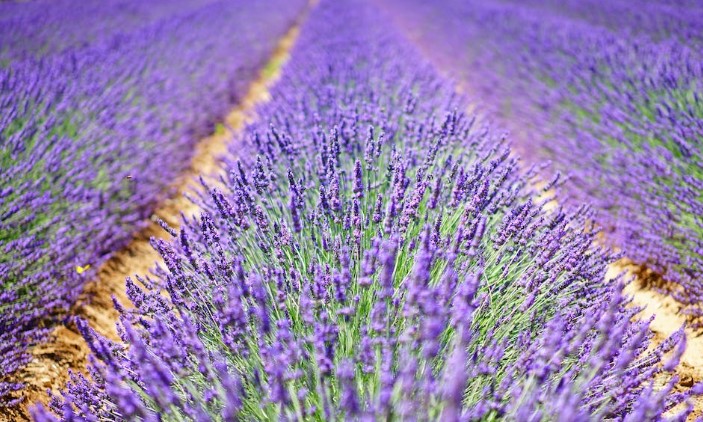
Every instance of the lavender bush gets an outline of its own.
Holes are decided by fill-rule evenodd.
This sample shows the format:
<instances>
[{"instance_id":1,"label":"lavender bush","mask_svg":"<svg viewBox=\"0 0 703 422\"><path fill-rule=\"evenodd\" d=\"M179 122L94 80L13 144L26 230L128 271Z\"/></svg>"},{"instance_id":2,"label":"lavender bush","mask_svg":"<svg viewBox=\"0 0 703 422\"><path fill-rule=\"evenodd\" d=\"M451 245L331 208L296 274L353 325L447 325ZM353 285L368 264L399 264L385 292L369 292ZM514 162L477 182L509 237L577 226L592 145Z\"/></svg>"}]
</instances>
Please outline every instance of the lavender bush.
<instances>
[{"instance_id":1,"label":"lavender bush","mask_svg":"<svg viewBox=\"0 0 703 422\"><path fill-rule=\"evenodd\" d=\"M165 263L155 277L126 281L134 310L121 309L121 343L110 342L78 322L95 355L90 377L75 375L67 391L47 409L35 409L36 420L345 420L349 419L532 420L654 420L670 410L681 421L691 412L684 402L703 388L674 392L677 377L671 375L686 342L682 331L649 351L648 321L632 322L637 310L628 308L619 283L605 280L605 267L614 257L595 245L588 208L546 212L528 187L537 170L520 173L504 139L490 133L461 112L467 104L388 24L388 18L360 1L327 1L313 11L279 83L271 90L272 101L258 109L259 118L232 149L242 160L229 163L229 176L216 185L204 184L203 215L177 231L169 229L173 241L153 240Z\"/></svg>"},{"instance_id":2,"label":"lavender bush","mask_svg":"<svg viewBox=\"0 0 703 422\"><path fill-rule=\"evenodd\" d=\"M203 1L129 1L91 2L63 0L57 3L44 1L0 4L0 57L4 60L0 75L0 406L16 404L8 395L21 386L10 381L10 375L29 360L26 348L43 338L51 322L73 303L82 285L111 253L126 243L177 174L188 165L195 141L214 130L214 124L241 96L280 38L303 8L304 1L249 2Z\"/></svg>"},{"instance_id":3,"label":"lavender bush","mask_svg":"<svg viewBox=\"0 0 703 422\"><path fill-rule=\"evenodd\" d=\"M484 101L492 114L516 132L520 151L532 158L553 160L556 168L571 174L570 185L576 201L588 200L596 206L598 223L608 231L606 238L624 251L628 258L649 268L682 287L672 294L688 307L685 312L695 317L703 316L701 281L703 274L703 164L700 145L703 138L703 103L701 98L703 67L700 53L703 9L700 3L658 2L591 2L532 0L527 2L483 1L462 2L449 0L438 7L414 1L415 8L392 1L385 2L438 60L463 81L474 96Z\"/></svg>"}]
</instances>

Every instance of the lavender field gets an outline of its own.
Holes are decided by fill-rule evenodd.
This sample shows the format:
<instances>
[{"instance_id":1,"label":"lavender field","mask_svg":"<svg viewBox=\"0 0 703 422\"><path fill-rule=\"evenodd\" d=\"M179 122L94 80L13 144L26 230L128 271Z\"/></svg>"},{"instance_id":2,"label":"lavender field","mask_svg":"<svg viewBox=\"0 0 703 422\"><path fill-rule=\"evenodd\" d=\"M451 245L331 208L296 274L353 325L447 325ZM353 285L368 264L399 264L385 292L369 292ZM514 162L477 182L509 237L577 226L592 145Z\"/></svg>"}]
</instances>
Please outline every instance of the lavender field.
<instances>
[{"instance_id":1,"label":"lavender field","mask_svg":"<svg viewBox=\"0 0 703 422\"><path fill-rule=\"evenodd\" d=\"M681 421L703 419L703 4L686 0L609 1L499 0L348 0L292 1L152 0L33 0L0 5L0 420L73 421L397 420L420 421Z\"/></svg>"}]
</instances>

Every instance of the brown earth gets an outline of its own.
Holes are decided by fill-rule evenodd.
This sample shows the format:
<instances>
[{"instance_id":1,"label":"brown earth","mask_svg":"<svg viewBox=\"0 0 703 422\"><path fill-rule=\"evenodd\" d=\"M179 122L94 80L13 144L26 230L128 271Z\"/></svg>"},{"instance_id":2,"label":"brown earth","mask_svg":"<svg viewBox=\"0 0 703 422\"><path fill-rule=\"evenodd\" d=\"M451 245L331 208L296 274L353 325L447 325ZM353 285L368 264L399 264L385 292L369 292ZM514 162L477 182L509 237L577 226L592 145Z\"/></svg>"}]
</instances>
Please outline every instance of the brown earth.
<instances>
[{"instance_id":1,"label":"brown earth","mask_svg":"<svg viewBox=\"0 0 703 422\"><path fill-rule=\"evenodd\" d=\"M649 327L654 335L648 350L652 350L686 324L685 332L687 344L678 366L673 370L680 377L676 389L682 391L703 380L703 331L691 329L688 325L688 317L681 313L684 306L670 296L659 292L675 288L663 280L658 274L643 268L626 259L622 259L609 266L605 276L607 280L615 279L619 274L626 273L627 284L624 289L624 294L632 298L631 306L644 308L636 315L641 321L654 317ZM558 204L555 198L556 193L553 189L546 192L541 191L546 182L538 181L535 185L536 191L541 193L536 197L538 201L552 200L545 203L544 209L550 212L557 208ZM703 396L690 398L693 405L694 411L688 420L692 421L703 415ZM667 378L663 375L657 380L659 387L663 387ZM600 238L599 244L606 239ZM680 406L675 411L683 410Z\"/></svg>"},{"instance_id":2,"label":"brown earth","mask_svg":"<svg viewBox=\"0 0 703 422\"><path fill-rule=\"evenodd\" d=\"M221 171L221 162L235 134L253 119L255 106L270 100L268 89L279 77L281 68L286 61L299 32L300 23L309 11L309 6L279 42L269 59L249 88L243 99L226 117L222 126L212 135L203 139L196 145L194 155L189 166L167 190L168 198L159 204L146 228L135 235L127 247L119 251L99 269L97 278L88 283L70 314L85 318L97 332L113 340L119 340L115 326L119 316L113 305L113 296L124 305L129 304L125 290L125 277L146 274L161 262L159 255L149 244L150 237L166 238L167 234L156 222L158 217L176 229L181 221L181 213L188 217L199 215L199 208L185 197L184 193L200 188L195 179L202 174L214 182ZM50 398L48 390L55 394L60 392L70 379L68 370L86 372L88 362L89 348L73 323L55 327L48 342L32 347L33 360L17 374L13 381L26 383L26 387L17 394L25 398L18 408L0 409L0 420L30 420L29 408L38 403L46 404Z\"/></svg>"},{"instance_id":3,"label":"brown earth","mask_svg":"<svg viewBox=\"0 0 703 422\"><path fill-rule=\"evenodd\" d=\"M672 297L660 292L676 288L665 281L660 276L653 272L635 264L628 259L624 258L608 266L605 280L612 280L625 273L627 283L624 288L624 294L632 299L630 306L644 308L635 316L642 321L654 317L649 327L653 335L648 351L653 350L683 326L686 325L685 332L687 344L683 355L674 371L680 377L676 389L682 391L703 380L703 330L692 330L687 323L692 322L681 312L684 307ZM546 192L542 191L545 181L537 181L534 186L538 193L536 201L550 201L545 203L543 207L548 212L554 211L558 206L555 196L556 192L552 189ZM692 421L703 415L703 397L695 397L690 399L693 405L694 411L688 420ZM667 380L666 374L662 374L656 381L659 387L663 387ZM601 236L597 241L604 244L606 239ZM677 412L684 409L680 406L672 410Z\"/></svg>"},{"instance_id":4,"label":"brown earth","mask_svg":"<svg viewBox=\"0 0 703 422\"><path fill-rule=\"evenodd\" d=\"M644 320L655 317L649 326L654 335L652 348L659 344L683 326L686 326L685 333L687 342L686 349L675 371L680 377L677 389L682 390L698 382L703 381L703 331L690 328L688 318L682 312L684 306L668 295L658 292L659 288L665 287L666 283L656 273L638 266L624 259L611 265L606 276L613 278L624 271L632 278L623 291L632 298L632 306L643 307L643 309L637 316ZM691 399L695 411L688 420L693 420L697 417L703 416L703 397L699 396Z\"/></svg>"}]
</instances>

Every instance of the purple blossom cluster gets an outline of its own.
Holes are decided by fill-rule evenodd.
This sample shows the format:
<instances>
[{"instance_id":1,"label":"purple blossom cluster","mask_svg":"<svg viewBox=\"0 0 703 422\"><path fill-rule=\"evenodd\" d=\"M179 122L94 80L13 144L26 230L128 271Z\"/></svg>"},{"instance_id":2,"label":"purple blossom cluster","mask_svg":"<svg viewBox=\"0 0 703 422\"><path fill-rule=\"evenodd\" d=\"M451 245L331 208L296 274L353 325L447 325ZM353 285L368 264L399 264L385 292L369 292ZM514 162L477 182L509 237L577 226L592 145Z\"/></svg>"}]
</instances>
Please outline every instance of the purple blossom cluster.
<instances>
[{"instance_id":1,"label":"purple blossom cluster","mask_svg":"<svg viewBox=\"0 0 703 422\"><path fill-rule=\"evenodd\" d=\"M521 171L503 136L497 136L461 111L468 105L390 24L388 17L367 3L351 1L324 1L312 12L279 82L271 90L272 101L257 108L258 119L231 148L236 157L219 183L207 184L197 200L204 212L165 239L151 241L165 262L151 277L127 279L127 293L134 307L127 309L119 303L121 343L102 338L83 322L77 322L94 355L89 376L74 375L68 389L48 407L34 409L35 420L397 420L658 420L667 415L682 421L692 412L688 397L703 393L703 384L679 391L674 371L686 341L682 330L656 347L650 347L649 321L638 321L622 292L622 279L606 280L605 269L615 257L594 243L598 233L589 222L594 217L587 207L547 211L530 188L540 170L536 167Z\"/></svg>"},{"instance_id":2,"label":"purple blossom cluster","mask_svg":"<svg viewBox=\"0 0 703 422\"><path fill-rule=\"evenodd\" d=\"M83 283L95 275L97 268L139 228L174 177L188 165L196 141L214 130L214 125L243 94L282 36L305 6L304 1L279 1L263 3L216 1L90 1L63 0L0 4L0 406L16 404L9 395L21 386L11 381L11 374L28 362L27 347L39 342L77 296Z\"/></svg>"},{"instance_id":3,"label":"purple blossom cluster","mask_svg":"<svg viewBox=\"0 0 703 422\"><path fill-rule=\"evenodd\" d=\"M516 145L526 158L551 159L558 170L569 173L574 202L590 201L598 211L597 222L608 232L606 239L621 249L629 259L652 270L680 286L671 294L688 306L685 312L695 317L703 316L703 148L703 57L701 53L703 26L703 6L700 2L563 1L541 0L519 1L446 1L430 5L418 0L410 5L390 0L385 3L432 57L464 83L471 94L483 103L491 115L515 133Z\"/></svg>"}]
</instances>

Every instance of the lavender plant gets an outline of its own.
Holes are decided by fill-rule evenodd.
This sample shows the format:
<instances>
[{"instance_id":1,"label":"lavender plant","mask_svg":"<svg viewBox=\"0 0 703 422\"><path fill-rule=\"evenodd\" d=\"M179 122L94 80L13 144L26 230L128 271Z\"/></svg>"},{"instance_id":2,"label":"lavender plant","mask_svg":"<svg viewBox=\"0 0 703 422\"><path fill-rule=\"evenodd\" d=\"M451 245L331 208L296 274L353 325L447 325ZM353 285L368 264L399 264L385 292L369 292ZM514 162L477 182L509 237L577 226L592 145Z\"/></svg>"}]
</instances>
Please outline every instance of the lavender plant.
<instances>
[{"instance_id":1,"label":"lavender plant","mask_svg":"<svg viewBox=\"0 0 703 422\"><path fill-rule=\"evenodd\" d=\"M78 322L95 356L89 377L75 375L69 388L46 409L39 406L34 413L36 420L303 420L392 419L489 420L591 419L654 420L669 412L681 421L691 412L685 401L703 387L674 392L677 378L671 374L685 345L683 331L650 350L648 321L632 321L637 312L621 294L621 283L605 280L605 268L614 256L594 244L589 209L545 211L528 186L537 169L521 174L504 138L492 135L461 112L467 104L388 24L388 18L363 2L322 2L310 17L268 104L259 107L257 120L231 149L240 160L230 162L228 176L218 184L206 184L198 200L204 211L199 219L187 222L179 231L169 229L172 241L153 240L166 265L152 277L127 280L127 291L135 309L121 309L121 343L110 342Z\"/></svg>"},{"instance_id":2,"label":"lavender plant","mask_svg":"<svg viewBox=\"0 0 703 422\"><path fill-rule=\"evenodd\" d=\"M570 185L575 202L588 201L596 205L598 222L608 232L606 239L623 250L627 257L681 286L671 293L688 308L683 312L700 318L703 299L700 282L703 275L703 162L700 155L703 136L703 109L701 105L701 78L703 70L700 52L700 4L681 2L554 2L549 0L521 2L461 2L449 0L436 7L415 1L416 8L385 2L418 37L430 53L462 80L476 97L484 101L492 116L499 118L515 132L519 149L529 158L552 159L556 168L570 175Z\"/></svg>"},{"instance_id":3,"label":"lavender plant","mask_svg":"<svg viewBox=\"0 0 703 422\"><path fill-rule=\"evenodd\" d=\"M195 141L214 130L214 124L241 95L304 5L303 1L265 3L194 1L128 1L90 2L66 0L58 2L3 3L0 7L0 57L5 60L0 68L0 406L16 404L19 399L12 394L21 386L10 375L28 361L27 347L39 342L76 298L83 283L95 275L96 269L140 227L175 176L188 165Z\"/></svg>"}]
</instances>

